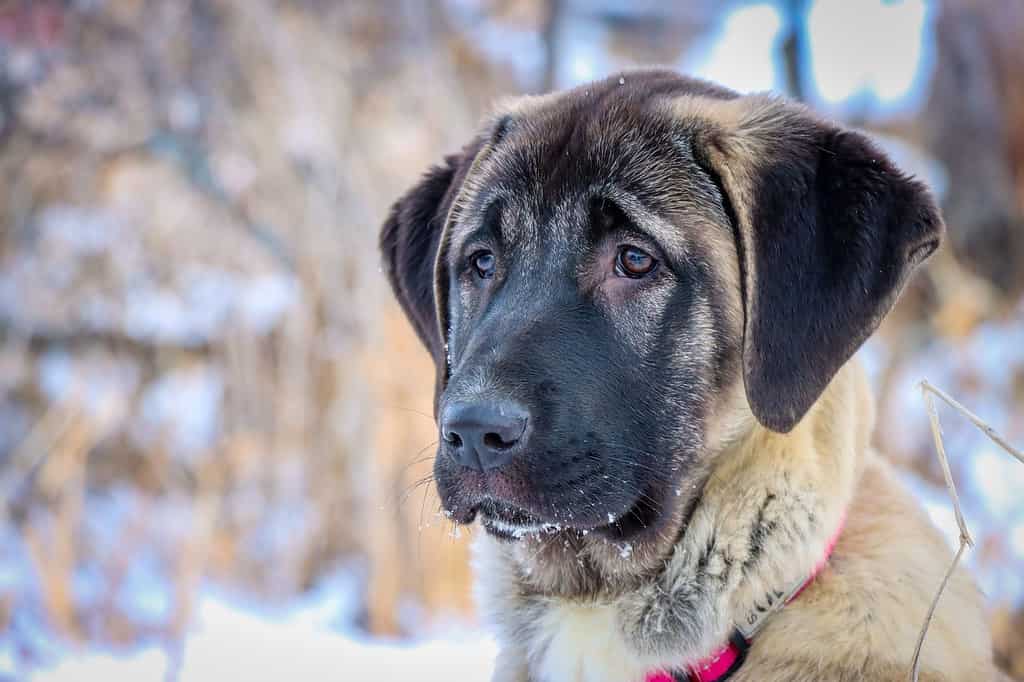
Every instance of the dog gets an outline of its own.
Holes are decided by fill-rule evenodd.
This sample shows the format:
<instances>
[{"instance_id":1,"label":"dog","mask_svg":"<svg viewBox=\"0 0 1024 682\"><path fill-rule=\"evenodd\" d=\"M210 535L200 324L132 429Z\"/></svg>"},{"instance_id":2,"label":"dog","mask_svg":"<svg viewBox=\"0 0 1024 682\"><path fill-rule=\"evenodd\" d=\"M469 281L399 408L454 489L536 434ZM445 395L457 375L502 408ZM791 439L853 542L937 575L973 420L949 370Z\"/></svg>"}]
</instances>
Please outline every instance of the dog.
<instances>
[{"instance_id":1,"label":"dog","mask_svg":"<svg viewBox=\"0 0 1024 682\"><path fill-rule=\"evenodd\" d=\"M437 366L435 409L440 435L433 473L444 509L454 523L482 525L474 560L480 606L498 636L495 682L794 681L908 680L918 634L951 558L950 548L886 462L872 449L873 403L854 353L889 311L909 276L940 244L945 226L928 188L899 171L867 137L819 118L804 107L773 96L746 95L666 70L640 70L561 92L503 101L464 150L445 159L394 204L379 237L387 274L399 302ZM920 657L921 681L995 679L982 596L967 573L954 571L931 622Z\"/></svg>"}]
</instances>

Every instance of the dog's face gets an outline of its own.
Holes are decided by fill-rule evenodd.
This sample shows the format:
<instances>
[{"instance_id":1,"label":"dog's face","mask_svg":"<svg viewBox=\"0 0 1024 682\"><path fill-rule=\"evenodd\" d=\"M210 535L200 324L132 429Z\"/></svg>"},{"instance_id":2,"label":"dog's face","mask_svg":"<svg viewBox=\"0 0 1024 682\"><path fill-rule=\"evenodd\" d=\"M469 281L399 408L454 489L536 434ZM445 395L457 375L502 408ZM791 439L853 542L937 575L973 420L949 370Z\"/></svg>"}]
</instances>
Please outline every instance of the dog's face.
<instances>
[{"instance_id":1,"label":"dog's face","mask_svg":"<svg viewBox=\"0 0 1024 682\"><path fill-rule=\"evenodd\" d=\"M480 517L488 532L508 540L551 527L631 541L665 530L695 494L709 463L735 423L737 394L744 414L777 431L790 430L889 308L911 269L937 246L942 226L927 191L895 170L864 138L821 122L799 108L766 98L743 98L723 89L658 70L634 73L508 107L459 155L451 157L395 205L381 238L392 286L438 365L437 413L441 437L434 472L444 507L461 523Z\"/></svg>"},{"instance_id":2,"label":"dog's face","mask_svg":"<svg viewBox=\"0 0 1024 682\"><path fill-rule=\"evenodd\" d=\"M437 285L446 304L447 380L438 405L442 438L435 473L442 500L459 521L469 520L478 510L488 531L510 538L545 524L561 524L624 538L656 528L686 474L697 472L709 402L737 374L739 292L730 224L714 180L694 159L692 148L670 117L657 117L643 110L591 103L591 94L566 104L502 118L479 158L471 182L447 231L438 266ZM462 420L465 410L477 410L485 428L483 440ZM502 415L487 415L487 408L512 414L510 433L502 437ZM715 268L718 256L729 261ZM488 443L488 430L499 437Z\"/></svg>"}]
</instances>

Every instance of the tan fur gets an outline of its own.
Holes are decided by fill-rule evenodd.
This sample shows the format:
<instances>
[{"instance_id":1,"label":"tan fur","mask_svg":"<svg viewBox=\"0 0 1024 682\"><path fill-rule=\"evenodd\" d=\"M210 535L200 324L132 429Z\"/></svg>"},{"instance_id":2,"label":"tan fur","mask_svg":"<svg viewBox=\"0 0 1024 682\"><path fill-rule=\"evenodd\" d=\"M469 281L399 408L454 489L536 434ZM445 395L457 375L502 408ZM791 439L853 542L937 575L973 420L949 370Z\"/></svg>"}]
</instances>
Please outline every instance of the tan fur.
<instances>
[{"instance_id":1,"label":"tan fur","mask_svg":"<svg viewBox=\"0 0 1024 682\"><path fill-rule=\"evenodd\" d=\"M560 526L508 543L481 533L475 555L479 607L496 630L501 648L493 679L499 682L639 682L656 669L683 670L722 647L734 627L805 579L825 554L827 545L841 525L843 532L826 568L795 602L764 618L745 663L733 681L907 680L915 641L931 599L951 559L951 550L870 444L875 409L862 370L852 361L840 370L804 417L789 431L822 385L774 432L755 418L749 380L736 364L692 391L702 415L701 457L689 465L678 489L658 500L660 521L633 543L609 541L606 535ZM601 189L680 260L710 263L717 308L703 295L693 299L692 354L711 353L724 337L744 363L760 349L750 324L759 318L756 250L762 233L753 225L765 167L810 144L825 125L802 107L767 96L732 97L694 82L687 92L656 101L657 113L686 133L671 141L693 156L693 173L685 173L638 142L631 127L577 117L566 104L592 96L589 87L501 103L479 136L445 220L434 270L441 339L447 339L445 253L479 225L482 205L503 189L497 181L514 157L535 186L506 197L507 229L526 258L539 242L531 202L543 196L540 170L552 158L570 153L558 146L568 116L586 132L587 149L612 150L631 161L616 185ZM922 681L993 680L988 630L979 593L965 572L955 573L932 622L922 659ZM551 215L548 237L569 240L554 227L568 225L572 198L553 197L546 206ZM641 176L649 193L666 197L667 210L653 211L623 188ZM463 394L479 395L489 389L486 373L462 382ZM723 198L705 187L720 182ZM868 334L878 319L864 319ZM677 218L691 229L678 230Z\"/></svg>"},{"instance_id":2,"label":"tan fur","mask_svg":"<svg viewBox=\"0 0 1024 682\"><path fill-rule=\"evenodd\" d=\"M787 130L786 139L789 144L808 127L807 122L819 120L807 107L767 95L752 95L729 100L695 96L678 97L665 104L669 114L681 121L691 123L698 131L698 143L705 150L711 164L719 173L732 199L739 225L749 246L756 238L752 208L758 204L754 194L759 171L765 161L775 158L780 150L779 130ZM752 261L753 249L748 246L746 261L730 281L738 282L743 273L745 291L754 291L757 286L757 272ZM735 262L735 244L731 243L732 253L725 263ZM749 320L756 314L756 302L752 302ZM753 343L752 334L744 334L745 343Z\"/></svg>"},{"instance_id":3,"label":"tan fur","mask_svg":"<svg viewBox=\"0 0 1024 682\"><path fill-rule=\"evenodd\" d=\"M845 513L845 528L828 566L797 600L770 617L754 639L747 661L733 680L766 682L800 680L906 680L916 638L931 598L951 558L950 548L869 443L874 416L868 388L859 366L850 362L835 378L809 414L788 434L776 434L745 418L746 432L717 458L698 505L680 539L651 574L607 586L586 597L558 597L532 579L546 541L543 537L508 545L483 536L476 547L481 606L497 628L503 649L497 664L495 681L632 682L659 667L680 669L721 647L732 627L772 590L783 590L809 574ZM922 659L923 680L987 680L995 677L981 595L964 571L955 573L932 622ZM751 558L751 531L756 523L773 524L757 560L745 571L729 569ZM679 608L700 615L701 628L688 632L671 626ZM579 553L622 551L600 539L585 538ZM660 562L640 556L639 560L647 568ZM633 557L623 557L624 571L637 575L628 565Z\"/></svg>"}]
</instances>

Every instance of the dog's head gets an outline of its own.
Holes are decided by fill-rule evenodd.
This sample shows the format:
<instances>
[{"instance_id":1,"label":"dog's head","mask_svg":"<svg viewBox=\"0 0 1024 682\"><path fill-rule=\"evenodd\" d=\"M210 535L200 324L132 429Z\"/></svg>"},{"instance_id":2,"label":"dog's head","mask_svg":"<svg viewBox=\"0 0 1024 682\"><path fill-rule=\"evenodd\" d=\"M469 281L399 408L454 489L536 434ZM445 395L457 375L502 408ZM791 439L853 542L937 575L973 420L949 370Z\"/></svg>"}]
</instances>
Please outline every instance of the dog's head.
<instances>
[{"instance_id":1,"label":"dog's head","mask_svg":"<svg viewBox=\"0 0 1024 682\"><path fill-rule=\"evenodd\" d=\"M617 538L640 538L677 517L729 431L726 416L739 409L774 431L787 432L802 418L838 370L879 324L913 268L937 247L944 226L925 187L901 174L865 137L820 120L801 107L764 96L746 96L661 70L628 73L562 93L516 101L503 108L461 153L448 158L396 203L382 231L381 244L392 287L438 366L435 408L441 436L434 472L444 506L461 523L479 516L490 533L510 539L539 528L559 527Z\"/></svg>"}]
</instances>

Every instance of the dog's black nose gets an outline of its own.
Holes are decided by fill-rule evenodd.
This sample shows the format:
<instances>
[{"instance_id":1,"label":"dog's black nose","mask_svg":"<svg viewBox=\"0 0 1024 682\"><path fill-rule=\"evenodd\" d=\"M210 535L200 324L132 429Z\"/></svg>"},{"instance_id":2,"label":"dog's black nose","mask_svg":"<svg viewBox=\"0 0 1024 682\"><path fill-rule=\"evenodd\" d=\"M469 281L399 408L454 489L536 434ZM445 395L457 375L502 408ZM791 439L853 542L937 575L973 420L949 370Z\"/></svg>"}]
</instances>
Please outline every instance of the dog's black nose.
<instances>
[{"instance_id":1,"label":"dog's black nose","mask_svg":"<svg viewBox=\"0 0 1024 682\"><path fill-rule=\"evenodd\" d=\"M528 425L529 415L521 405L507 401L487 402L458 402L450 404L443 410L441 424L441 435L449 445L456 460L464 466L479 471L495 470L508 463L516 452Z\"/></svg>"}]
</instances>

